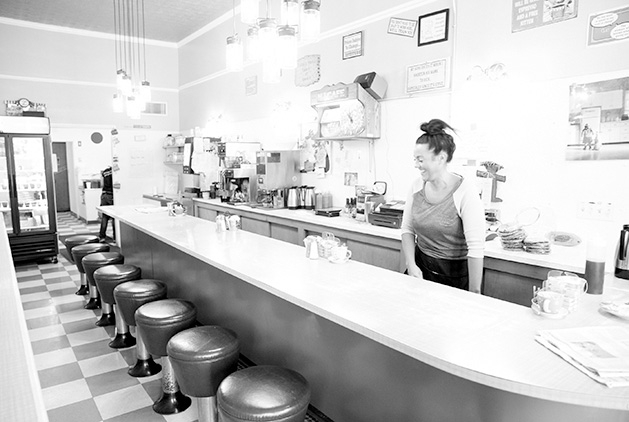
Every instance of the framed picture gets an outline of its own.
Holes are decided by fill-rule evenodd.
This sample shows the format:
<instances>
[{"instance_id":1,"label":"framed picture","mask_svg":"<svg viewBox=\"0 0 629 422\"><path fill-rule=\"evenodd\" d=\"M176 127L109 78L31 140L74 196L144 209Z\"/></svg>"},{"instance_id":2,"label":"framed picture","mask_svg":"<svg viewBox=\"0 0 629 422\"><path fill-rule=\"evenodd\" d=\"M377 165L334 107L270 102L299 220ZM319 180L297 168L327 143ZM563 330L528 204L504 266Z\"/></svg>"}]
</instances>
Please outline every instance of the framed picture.
<instances>
[{"instance_id":1,"label":"framed picture","mask_svg":"<svg viewBox=\"0 0 629 422\"><path fill-rule=\"evenodd\" d=\"M418 17L418 46L428 45L449 40L448 39L449 21L449 9L445 9L438 11L424 15Z\"/></svg>"},{"instance_id":2,"label":"framed picture","mask_svg":"<svg viewBox=\"0 0 629 422\"><path fill-rule=\"evenodd\" d=\"M364 55L363 54L363 31L359 31L345 36L343 36L343 60L344 60Z\"/></svg>"}]
</instances>

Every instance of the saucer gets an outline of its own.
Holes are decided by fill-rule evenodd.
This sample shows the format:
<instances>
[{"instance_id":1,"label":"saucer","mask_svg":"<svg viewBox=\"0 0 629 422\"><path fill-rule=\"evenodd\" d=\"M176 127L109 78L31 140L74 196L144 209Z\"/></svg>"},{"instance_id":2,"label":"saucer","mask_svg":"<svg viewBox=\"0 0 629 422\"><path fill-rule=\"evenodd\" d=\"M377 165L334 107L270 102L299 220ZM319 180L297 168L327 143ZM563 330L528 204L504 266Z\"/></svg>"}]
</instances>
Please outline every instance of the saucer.
<instances>
[{"instance_id":1,"label":"saucer","mask_svg":"<svg viewBox=\"0 0 629 422\"><path fill-rule=\"evenodd\" d=\"M551 319L561 319L565 318L568 314L568 310L564 308L561 308L560 312L554 314L550 313L543 312L540 308L536 303L532 303L531 308L533 312L537 315L543 316L543 317Z\"/></svg>"},{"instance_id":2,"label":"saucer","mask_svg":"<svg viewBox=\"0 0 629 422\"><path fill-rule=\"evenodd\" d=\"M610 302L600 302L600 309L605 311L611 314L624 319L629 320L629 301L614 301Z\"/></svg>"},{"instance_id":3,"label":"saucer","mask_svg":"<svg viewBox=\"0 0 629 422\"><path fill-rule=\"evenodd\" d=\"M349 261L349 258L340 259L340 260L335 259L331 256L327 259L331 262L337 264L343 264Z\"/></svg>"}]
</instances>

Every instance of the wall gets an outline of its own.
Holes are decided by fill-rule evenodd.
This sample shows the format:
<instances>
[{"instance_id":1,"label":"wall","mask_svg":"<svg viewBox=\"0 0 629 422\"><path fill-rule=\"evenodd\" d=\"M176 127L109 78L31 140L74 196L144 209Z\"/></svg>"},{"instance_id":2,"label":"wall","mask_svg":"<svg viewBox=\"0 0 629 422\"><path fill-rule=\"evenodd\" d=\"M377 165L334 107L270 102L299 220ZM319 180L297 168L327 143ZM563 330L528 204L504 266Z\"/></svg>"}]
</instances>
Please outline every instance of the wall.
<instances>
[{"instance_id":1,"label":"wall","mask_svg":"<svg viewBox=\"0 0 629 422\"><path fill-rule=\"evenodd\" d=\"M629 64L626 40L590 48L586 46L588 15L626 5L620 0L593 2L580 1L576 18L525 31L511 33L512 1L481 0L476 2L418 1L381 3L364 1L326 2L322 5L322 40L315 44L301 45L299 55L321 54L321 82L306 88L294 87L292 72L285 72L279 85L262 84L260 64L249 65L240 73L224 73L224 38L231 33L231 21L218 25L211 32L188 43L179 50L182 128L203 127L208 118L220 115L225 123L224 135L229 139L259 140L265 143L278 141L272 123L275 104L290 101L294 109L293 120L301 123L311 120L308 93L325 85L351 81L359 74L374 70L388 81L389 90L382 104L382 136L371 145L364 141L333 143L331 147L332 169L324 180L305 174L304 182L332 192L337 206L353 193L353 189L342 185L344 171L358 171L361 185L384 179L389 183L389 198L404 198L411 181L418 176L413 167L412 150L421 122L438 117L450 122L458 129L456 161L452 169L472 177L478 167L461 164L493 160L503 165L508 179L499 191L504 203L490 205L501 209L504 221L512 220L523 207L536 206L542 210L541 229L576 231L585 240L600 234L607 242L607 255L611 264L618 231L629 215L629 197L623 195L629 160L573 162L564 160L565 146L575 135L568 123L568 86L575 81L584 82L626 75ZM417 48L417 40L386 34L386 26L391 16L409 18L451 6L452 36L448 42ZM409 96L404 95L406 66L452 55L452 89ZM506 64L508 79L490 85L469 83L467 79L476 65L485 68L497 62ZM577 206L584 201L612 202L612 214L608 222L577 218ZM365 37L365 56L343 61L340 53L342 36L363 29ZM244 94L244 78L258 74L258 94L247 98ZM291 133L284 145L293 147L300 135L296 127L283 133ZM216 50L211 62L201 51Z\"/></svg>"},{"instance_id":2,"label":"wall","mask_svg":"<svg viewBox=\"0 0 629 422\"><path fill-rule=\"evenodd\" d=\"M1 18L0 23L0 49L4 56L0 63L0 100L16 100L23 97L47 105L47 115L51 121L53 141L71 143L69 150L74 153L74 160L70 163L69 175L71 210L77 214L79 197L76 189L80 173L97 173L111 162L111 147L108 136L112 128L131 130L138 125L150 136L163 136L164 131L179 127L177 44L146 41L147 76L152 86L152 102L167 102L168 116L144 116L139 120L132 120L121 114L115 114L112 109L112 97L115 90L115 61L114 38L104 34L33 24ZM90 142L90 134L95 131L103 133L104 141L97 145ZM161 142L153 144L161 153ZM154 177L161 183L162 175L158 174Z\"/></svg>"}]
</instances>

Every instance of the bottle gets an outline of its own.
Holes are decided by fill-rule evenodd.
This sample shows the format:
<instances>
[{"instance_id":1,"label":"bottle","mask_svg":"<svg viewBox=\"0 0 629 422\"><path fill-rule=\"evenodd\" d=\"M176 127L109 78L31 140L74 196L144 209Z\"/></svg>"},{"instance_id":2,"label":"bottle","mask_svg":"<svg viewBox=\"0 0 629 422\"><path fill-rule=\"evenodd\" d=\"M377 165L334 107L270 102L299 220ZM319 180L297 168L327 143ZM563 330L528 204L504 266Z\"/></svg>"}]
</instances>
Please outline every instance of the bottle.
<instances>
[{"instance_id":1,"label":"bottle","mask_svg":"<svg viewBox=\"0 0 629 422\"><path fill-rule=\"evenodd\" d=\"M588 294L602 294L605 274L605 260L606 244L599 238L594 238L588 241L586 255L585 275L584 276L588 284L587 291Z\"/></svg>"},{"instance_id":2,"label":"bottle","mask_svg":"<svg viewBox=\"0 0 629 422\"><path fill-rule=\"evenodd\" d=\"M346 198L345 205L342 211L342 213L346 216L350 216L351 208L350 202L350 198Z\"/></svg>"},{"instance_id":3,"label":"bottle","mask_svg":"<svg viewBox=\"0 0 629 422\"><path fill-rule=\"evenodd\" d=\"M356 218L357 212L356 202L356 198L352 198L350 202L351 206L351 216L352 218Z\"/></svg>"}]
</instances>

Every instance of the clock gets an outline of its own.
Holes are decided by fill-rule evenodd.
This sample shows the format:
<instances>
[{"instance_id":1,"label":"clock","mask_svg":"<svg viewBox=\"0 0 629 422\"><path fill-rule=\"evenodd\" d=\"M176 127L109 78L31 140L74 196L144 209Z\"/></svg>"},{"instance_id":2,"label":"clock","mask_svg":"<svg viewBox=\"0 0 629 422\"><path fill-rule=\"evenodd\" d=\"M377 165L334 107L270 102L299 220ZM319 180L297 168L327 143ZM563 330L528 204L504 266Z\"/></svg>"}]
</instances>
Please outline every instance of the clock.
<instances>
[{"instance_id":1,"label":"clock","mask_svg":"<svg viewBox=\"0 0 629 422\"><path fill-rule=\"evenodd\" d=\"M22 98L18 100L18 102L19 106L23 109L27 109L31 107L32 105L32 104L29 99L23 98Z\"/></svg>"}]
</instances>

